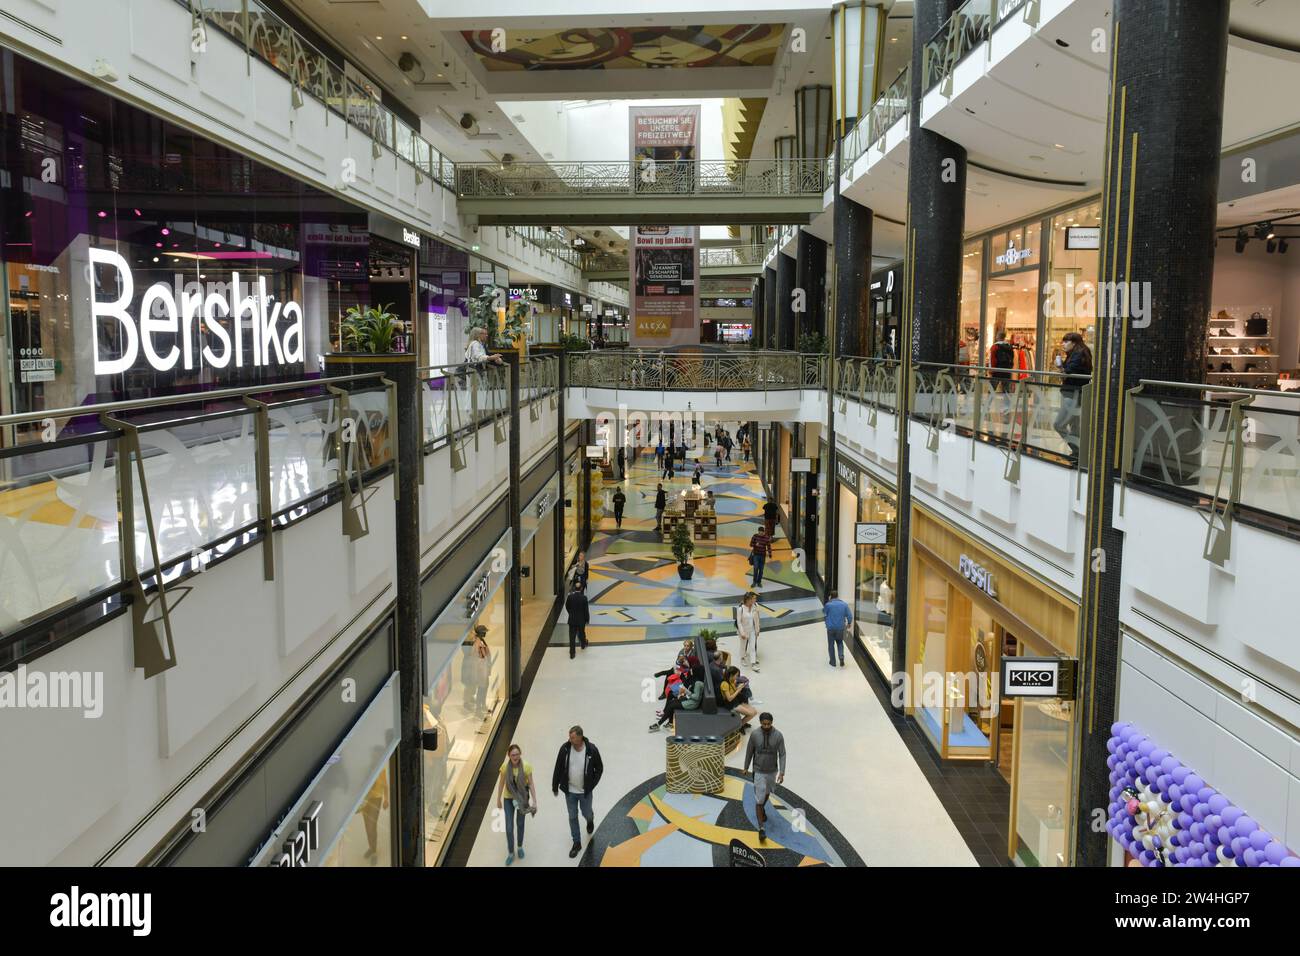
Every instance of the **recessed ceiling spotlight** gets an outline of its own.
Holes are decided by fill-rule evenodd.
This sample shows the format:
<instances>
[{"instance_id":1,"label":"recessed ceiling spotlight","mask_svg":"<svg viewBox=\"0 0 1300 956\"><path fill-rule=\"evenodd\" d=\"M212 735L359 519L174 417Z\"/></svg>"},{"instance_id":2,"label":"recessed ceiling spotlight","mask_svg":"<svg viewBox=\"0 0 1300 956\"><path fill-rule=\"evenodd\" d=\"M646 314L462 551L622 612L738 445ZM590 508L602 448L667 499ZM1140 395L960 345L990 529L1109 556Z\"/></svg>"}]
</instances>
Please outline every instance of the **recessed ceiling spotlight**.
<instances>
[{"instance_id":1,"label":"recessed ceiling spotlight","mask_svg":"<svg viewBox=\"0 0 1300 956\"><path fill-rule=\"evenodd\" d=\"M380 36L375 36L374 40L378 41L382 41L384 37Z\"/></svg>"},{"instance_id":2,"label":"recessed ceiling spotlight","mask_svg":"<svg viewBox=\"0 0 1300 956\"><path fill-rule=\"evenodd\" d=\"M1054 41L1057 45L1063 48L1067 48L1071 45L1067 41L1058 38Z\"/></svg>"},{"instance_id":3,"label":"recessed ceiling spotlight","mask_svg":"<svg viewBox=\"0 0 1300 956\"><path fill-rule=\"evenodd\" d=\"M406 35L401 35L400 39L404 41L409 39L410 38Z\"/></svg>"},{"instance_id":4,"label":"recessed ceiling spotlight","mask_svg":"<svg viewBox=\"0 0 1300 956\"><path fill-rule=\"evenodd\" d=\"M1065 146L1062 144L1054 144L1054 147L1058 149L1065 149Z\"/></svg>"}]
</instances>

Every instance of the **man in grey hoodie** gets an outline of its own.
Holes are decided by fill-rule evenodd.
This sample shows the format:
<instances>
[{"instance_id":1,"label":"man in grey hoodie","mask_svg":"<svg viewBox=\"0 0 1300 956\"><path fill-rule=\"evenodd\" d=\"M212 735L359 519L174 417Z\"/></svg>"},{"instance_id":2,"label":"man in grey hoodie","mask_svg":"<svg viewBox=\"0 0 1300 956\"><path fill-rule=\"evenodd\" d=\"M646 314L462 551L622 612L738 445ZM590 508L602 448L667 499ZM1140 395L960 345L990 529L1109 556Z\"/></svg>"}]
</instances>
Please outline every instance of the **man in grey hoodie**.
<instances>
[{"instance_id":1,"label":"man in grey hoodie","mask_svg":"<svg viewBox=\"0 0 1300 956\"><path fill-rule=\"evenodd\" d=\"M765 824L766 820L765 806L773 786L783 783L786 766L786 752L783 735L773 727L773 716L769 711L759 715L760 731L750 735L747 744L743 772L749 772L752 761L753 767L753 781L760 842L766 842Z\"/></svg>"}]
</instances>

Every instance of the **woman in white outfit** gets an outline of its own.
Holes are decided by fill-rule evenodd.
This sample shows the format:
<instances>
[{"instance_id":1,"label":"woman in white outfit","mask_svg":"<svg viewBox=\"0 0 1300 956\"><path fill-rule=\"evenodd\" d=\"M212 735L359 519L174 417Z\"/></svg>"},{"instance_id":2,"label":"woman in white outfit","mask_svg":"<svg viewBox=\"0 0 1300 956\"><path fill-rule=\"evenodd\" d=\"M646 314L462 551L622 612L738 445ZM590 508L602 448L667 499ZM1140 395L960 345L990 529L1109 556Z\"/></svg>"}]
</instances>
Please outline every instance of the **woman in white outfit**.
<instances>
[{"instance_id":1,"label":"woman in white outfit","mask_svg":"<svg viewBox=\"0 0 1300 956\"><path fill-rule=\"evenodd\" d=\"M752 667L756 672L759 668L759 657L758 646L760 630L760 620L759 609L756 602L756 592L746 591L741 603L736 609L736 623L737 633L741 643L741 655L742 663Z\"/></svg>"}]
</instances>

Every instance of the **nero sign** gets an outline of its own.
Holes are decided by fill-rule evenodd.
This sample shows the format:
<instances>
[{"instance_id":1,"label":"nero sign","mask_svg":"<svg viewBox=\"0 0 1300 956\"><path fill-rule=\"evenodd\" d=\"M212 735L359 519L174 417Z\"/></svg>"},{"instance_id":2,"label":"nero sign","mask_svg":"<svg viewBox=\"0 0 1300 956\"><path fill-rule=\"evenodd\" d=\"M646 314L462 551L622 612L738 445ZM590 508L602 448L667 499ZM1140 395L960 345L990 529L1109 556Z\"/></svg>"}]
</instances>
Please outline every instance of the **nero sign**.
<instances>
[{"instance_id":1,"label":"nero sign","mask_svg":"<svg viewBox=\"0 0 1300 956\"><path fill-rule=\"evenodd\" d=\"M92 326L95 335L94 375L122 374L135 366L141 352L149 367L165 373L179 366L187 370L203 364L215 368L301 364L304 360L303 317L301 306L294 301L272 303L267 293L265 277L258 277L255 285L241 281L239 272L232 272L229 283L219 282L156 283L145 290L140 299L138 319L127 311L134 298L134 281L130 267L122 256L106 249L90 248L89 254L92 276L97 266L107 266L118 273L105 286L121 290L116 300L100 301L92 294ZM104 356L99 333L103 319L116 320L122 344L120 357ZM242 329L247 320L252 330L251 350L246 351ZM213 341L199 346L198 331L206 329ZM228 317L235 334L217 321Z\"/></svg>"}]
</instances>

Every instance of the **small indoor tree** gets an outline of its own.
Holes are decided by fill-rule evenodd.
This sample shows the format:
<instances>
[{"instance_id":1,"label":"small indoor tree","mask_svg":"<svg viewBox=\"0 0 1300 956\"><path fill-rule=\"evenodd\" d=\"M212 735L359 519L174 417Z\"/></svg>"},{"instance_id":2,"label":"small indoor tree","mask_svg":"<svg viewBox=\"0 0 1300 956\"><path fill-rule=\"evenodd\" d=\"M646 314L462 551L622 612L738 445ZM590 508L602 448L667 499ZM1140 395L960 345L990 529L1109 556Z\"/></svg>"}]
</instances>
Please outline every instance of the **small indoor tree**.
<instances>
[{"instance_id":1,"label":"small indoor tree","mask_svg":"<svg viewBox=\"0 0 1300 956\"><path fill-rule=\"evenodd\" d=\"M390 303L369 307L353 306L348 309L340 325L343 347L345 351L373 354L386 354L392 352L396 337L402 330L401 320L389 311Z\"/></svg>"},{"instance_id":2,"label":"small indoor tree","mask_svg":"<svg viewBox=\"0 0 1300 956\"><path fill-rule=\"evenodd\" d=\"M670 544L673 555L677 559L679 577L683 580L691 580L693 573L693 566L689 563L695 549L691 530L685 521L674 524L671 534Z\"/></svg>"}]
</instances>

